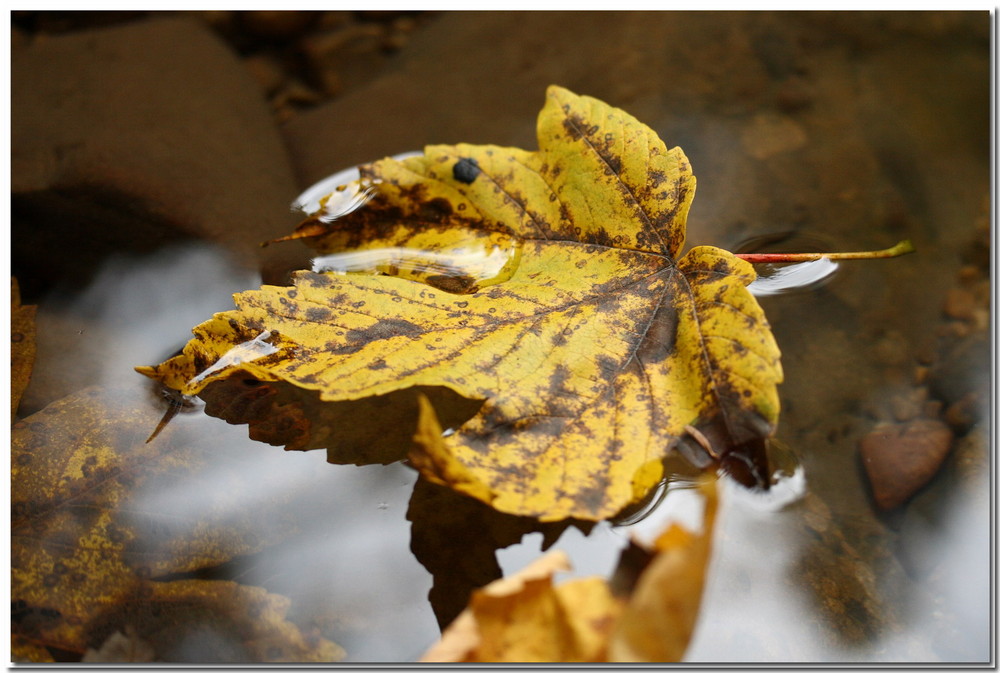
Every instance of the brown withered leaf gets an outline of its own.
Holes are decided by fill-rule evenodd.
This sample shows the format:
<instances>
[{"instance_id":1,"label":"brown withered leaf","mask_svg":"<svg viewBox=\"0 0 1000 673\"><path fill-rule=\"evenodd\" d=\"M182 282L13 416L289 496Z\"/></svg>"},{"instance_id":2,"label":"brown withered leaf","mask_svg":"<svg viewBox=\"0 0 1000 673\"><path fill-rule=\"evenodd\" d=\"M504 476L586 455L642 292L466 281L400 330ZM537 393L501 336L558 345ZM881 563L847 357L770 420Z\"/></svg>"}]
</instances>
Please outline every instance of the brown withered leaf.
<instances>
[{"instance_id":1,"label":"brown withered leaf","mask_svg":"<svg viewBox=\"0 0 1000 673\"><path fill-rule=\"evenodd\" d=\"M699 611L711 552L715 518L718 505L715 481L706 479L701 482L701 490L705 497L701 531L694 532L674 523L657 538L650 550L654 556L640 574L626 606L617 623L610 640L609 653L610 660L628 662L677 662L681 660L692 636Z\"/></svg>"}]
</instances>

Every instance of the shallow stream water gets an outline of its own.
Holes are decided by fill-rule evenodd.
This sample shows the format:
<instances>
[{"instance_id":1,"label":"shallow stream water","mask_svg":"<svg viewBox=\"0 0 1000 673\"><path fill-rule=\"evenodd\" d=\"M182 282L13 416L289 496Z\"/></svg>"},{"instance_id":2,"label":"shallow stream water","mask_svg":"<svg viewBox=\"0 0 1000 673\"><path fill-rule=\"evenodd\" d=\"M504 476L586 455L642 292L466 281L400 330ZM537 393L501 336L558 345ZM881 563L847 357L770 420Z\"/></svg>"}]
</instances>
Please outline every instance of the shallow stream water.
<instances>
[{"instance_id":1,"label":"shallow stream water","mask_svg":"<svg viewBox=\"0 0 1000 673\"><path fill-rule=\"evenodd\" d=\"M989 513L985 479L971 482L956 495L944 487L930 490L904 522L882 522L863 498L843 512L810 491L811 470L837 469L813 461L805 471L795 455L811 450L792 432L779 432L788 473L769 494L754 493L725 481L709 579L696 633L686 658L690 661L980 661L989 655L989 604ZM411 661L418 658L440 634L427 595L433 579L410 552L410 523L405 516L416 473L402 464L357 466L328 464L322 451L289 452L248 439L245 426L230 426L194 407L169 421L182 437L212 436L203 468L185 479L151 483L136 493L132 508L178 524L166 537L181 537L207 515L211 526L246 527L245 512L274 508L255 525L264 536L274 521L294 512L294 533L278 545L226 564L220 576L292 598L290 619L304 629L319 632L346 649L346 661ZM148 427L135 428L144 437L167 406L152 384L131 371L134 365L159 361L183 344L185 328L228 306L230 291L255 286L254 274L234 266L219 249L190 245L143 257L124 257L110 261L88 289L44 305L38 319L39 370L44 374L53 336L84 319L88 327L75 335L80 341L99 338L91 364L94 384L131 390L146 412ZM671 517L697 528L699 499L686 488L672 486L663 501L638 523L627 527L601 523L587 536L570 527L554 546L569 553L576 575L610 575L630 535L650 541ZM506 576L540 555L541 533L532 533L497 555ZM860 470L852 469L834 479L865 499ZM180 661L214 655L224 650L194 646L169 653ZM790 367L785 376L793 380L801 374ZM151 537L165 535L153 527Z\"/></svg>"}]
</instances>

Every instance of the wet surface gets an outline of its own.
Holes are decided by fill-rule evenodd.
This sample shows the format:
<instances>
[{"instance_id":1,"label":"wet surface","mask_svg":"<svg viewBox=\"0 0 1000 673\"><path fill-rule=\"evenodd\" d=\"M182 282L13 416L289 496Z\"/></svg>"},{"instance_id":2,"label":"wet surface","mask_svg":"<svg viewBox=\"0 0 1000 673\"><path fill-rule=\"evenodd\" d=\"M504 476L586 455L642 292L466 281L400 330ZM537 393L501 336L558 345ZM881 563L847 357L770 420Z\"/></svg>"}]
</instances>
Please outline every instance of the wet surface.
<instances>
[{"instance_id":1,"label":"wet surface","mask_svg":"<svg viewBox=\"0 0 1000 673\"><path fill-rule=\"evenodd\" d=\"M777 438L787 453L780 489L765 496L728 482L723 490L715 548L700 620L686 659L701 662L982 662L990 654L990 618L989 343L988 31L986 14L806 15L535 15L458 13L430 20L391 69L278 129L251 86L215 86L213 81L242 82L242 64L197 26L149 21L38 39L20 32L13 50L13 265L26 304L38 304L36 364L17 416L14 444L61 466L83 490L109 459L126 471L112 481L122 505L98 488L87 501L124 537L101 553L102 585L136 598L184 596L180 617L113 608L79 635L80 648L55 654L73 661L131 624L158 657L176 660L254 660L291 654L248 645L297 628L302 653L339 645L347 661L414 661L438 636L440 614L453 614L469 588L525 566L548 543L567 551L578 575L609 574L630 534L654 536L667 516L698 522L688 489L673 485L652 513L632 526L536 531L516 521L492 522L490 544L465 548L480 513L422 530L412 493L430 510L440 501L396 456L363 454L371 420L359 419L357 463L330 464L322 450L281 451L295 425L246 428L205 414L201 405L180 409L152 442L144 444L168 407L159 391L131 368L164 360L184 344L192 326L231 306L230 294L309 265L305 249L257 252L259 242L289 233L297 222L286 206L307 183L355 163L431 142L498 142L528 146L544 86L552 80L622 107L686 150L699 180L688 241L735 249L766 234L790 231L829 250L876 249L912 237L918 253L900 259L785 268L807 274L758 294L783 354L782 412ZM937 472L900 507L879 509L858 446L876 428L928 419L947 424L954 437ZM71 582L79 555L60 556L42 542L45 522L37 518L11 540L47 563L32 595L12 596L15 622L27 638L57 623L69 633L81 628L43 598ZM219 607L222 581L267 591L239 597L265 614L287 597L287 613L255 628ZM130 85L115 135L106 129L100 73ZM140 53L173 54L179 44L191 52L171 65L178 80L144 78ZM78 464L63 452L85 433L115 450ZM217 134L220 146L186 130L196 115L205 134L230 125L236 108L243 132ZM468 47L497 34L513 36L484 62ZM471 72L495 84L475 91L455 85ZM148 252L165 241L193 238L215 242ZM151 125L144 85L164 96ZM78 426L44 426L54 416L77 418ZM75 518L79 536L105 523ZM120 586L106 579L117 572L137 583ZM57 93L66 109L43 112ZM196 596L192 579L216 588ZM447 578L441 566L471 565ZM128 467L141 454L149 468Z\"/></svg>"},{"instance_id":2,"label":"wet surface","mask_svg":"<svg viewBox=\"0 0 1000 673\"><path fill-rule=\"evenodd\" d=\"M312 271L317 272L342 274L353 273L366 273L397 276L418 281L423 278L438 279L437 286L446 289L450 287L449 280L460 279L463 288L472 285L483 287L509 279L516 269L521 250L521 242L515 237L494 235L484 240L477 240L476 232L455 232L461 238L453 245L434 250L396 246L329 254L313 258Z\"/></svg>"}]
</instances>

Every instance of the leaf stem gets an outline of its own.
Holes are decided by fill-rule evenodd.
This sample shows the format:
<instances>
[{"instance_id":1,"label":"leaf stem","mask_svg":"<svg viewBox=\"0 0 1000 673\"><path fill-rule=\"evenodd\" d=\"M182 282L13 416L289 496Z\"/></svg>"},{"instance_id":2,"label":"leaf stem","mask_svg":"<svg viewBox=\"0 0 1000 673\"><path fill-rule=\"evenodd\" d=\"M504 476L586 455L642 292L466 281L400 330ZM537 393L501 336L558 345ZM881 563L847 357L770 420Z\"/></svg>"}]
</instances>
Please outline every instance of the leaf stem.
<instances>
[{"instance_id":1,"label":"leaf stem","mask_svg":"<svg viewBox=\"0 0 1000 673\"><path fill-rule=\"evenodd\" d=\"M752 264L763 263L782 263L811 261L820 259L841 260L874 259L895 257L916 251L909 240L904 240L889 248L876 251L828 253L744 253L734 255Z\"/></svg>"}]
</instances>

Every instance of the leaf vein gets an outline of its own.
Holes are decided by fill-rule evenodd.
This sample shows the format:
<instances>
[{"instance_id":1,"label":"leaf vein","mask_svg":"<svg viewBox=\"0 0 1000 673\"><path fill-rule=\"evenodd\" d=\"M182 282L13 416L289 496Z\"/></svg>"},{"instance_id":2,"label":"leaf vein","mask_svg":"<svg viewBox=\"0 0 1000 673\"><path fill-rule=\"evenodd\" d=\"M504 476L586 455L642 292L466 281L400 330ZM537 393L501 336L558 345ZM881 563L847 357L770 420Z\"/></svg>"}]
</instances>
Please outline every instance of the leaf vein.
<instances>
[{"instance_id":1,"label":"leaf vein","mask_svg":"<svg viewBox=\"0 0 1000 673\"><path fill-rule=\"evenodd\" d=\"M575 122L574 118L567 115L565 120L575 129L586 146L591 149L594 153L617 178L619 182L631 198L642 220L644 230L654 235L662 252L666 253L668 248L660 233L659 228L655 226L633 190L622 178L620 174L614 170L610 162L590 140L585 131Z\"/></svg>"}]
</instances>

